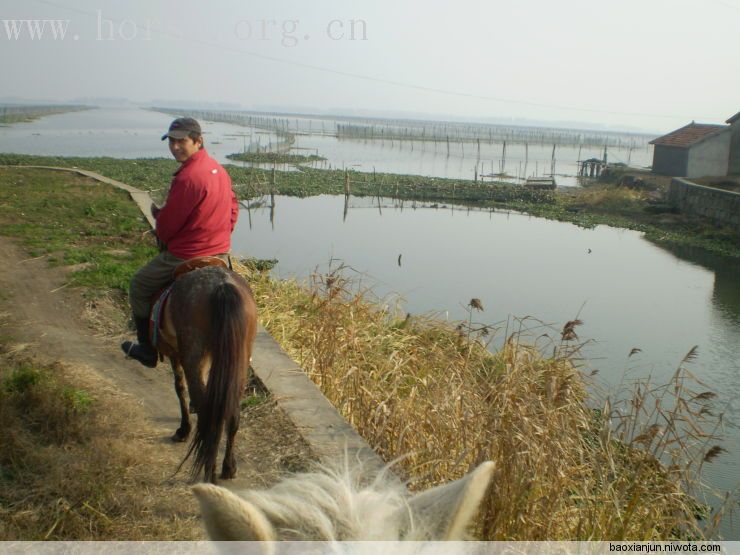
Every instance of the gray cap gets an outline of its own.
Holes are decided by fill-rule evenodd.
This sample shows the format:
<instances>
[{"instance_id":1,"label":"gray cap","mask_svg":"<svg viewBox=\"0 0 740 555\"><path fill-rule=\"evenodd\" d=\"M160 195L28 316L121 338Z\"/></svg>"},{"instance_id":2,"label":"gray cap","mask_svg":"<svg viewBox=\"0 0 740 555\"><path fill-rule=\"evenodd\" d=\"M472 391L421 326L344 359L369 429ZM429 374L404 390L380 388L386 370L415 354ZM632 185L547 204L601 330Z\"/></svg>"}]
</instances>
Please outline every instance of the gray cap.
<instances>
[{"instance_id":1,"label":"gray cap","mask_svg":"<svg viewBox=\"0 0 740 555\"><path fill-rule=\"evenodd\" d=\"M201 128L199 124L195 119L188 117L182 117L174 120L171 124L167 133L162 136L161 140L167 139L168 137L176 139L183 139L194 133L201 136Z\"/></svg>"}]
</instances>

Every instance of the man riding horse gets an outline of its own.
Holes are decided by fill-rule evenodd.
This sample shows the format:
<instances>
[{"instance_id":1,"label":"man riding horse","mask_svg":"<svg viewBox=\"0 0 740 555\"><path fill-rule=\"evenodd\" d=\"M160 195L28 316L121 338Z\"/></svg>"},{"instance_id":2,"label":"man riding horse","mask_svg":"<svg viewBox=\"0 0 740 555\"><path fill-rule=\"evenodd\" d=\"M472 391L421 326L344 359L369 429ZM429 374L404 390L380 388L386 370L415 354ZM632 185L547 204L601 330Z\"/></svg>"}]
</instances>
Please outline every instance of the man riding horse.
<instances>
[{"instance_id":1,"label":"man riding horse","mask_svg":"<svg viewBox=\"0 0 740 555\"><path fill-rule=\"evenodd\" d=\"M194 118L183 117L174 120L162 140L169 139L169 148L172 155L181 165L174 175L165 204L161 209L152 204L152 215L156 218L155 234L163 248L161 252L135 274L131 282L129 296L137 333L137 343L125 341L120 345L126 355L137 360L146 367L154 368L157 364L157 352L150 342L149 333L149 323L152 298L172 281L175 268L186 260L206 256L216 256L227 262L231 243L231 234L238 218L238 206L229 175L205 150L200 125Z\"/></svg>"}]
</instances>

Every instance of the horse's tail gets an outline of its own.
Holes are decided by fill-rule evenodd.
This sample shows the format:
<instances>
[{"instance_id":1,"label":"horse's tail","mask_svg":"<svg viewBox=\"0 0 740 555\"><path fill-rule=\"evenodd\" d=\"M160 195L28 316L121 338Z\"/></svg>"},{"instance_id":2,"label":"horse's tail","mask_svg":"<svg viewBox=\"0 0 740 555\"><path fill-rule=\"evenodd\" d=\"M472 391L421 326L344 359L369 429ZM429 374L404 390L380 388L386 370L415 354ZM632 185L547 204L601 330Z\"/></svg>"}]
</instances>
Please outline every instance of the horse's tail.
<instances>
[{"instance_id":1,"label":"horse's tail","mask_svg":"<svg viewBox=\"0 0 740 555\"><path fill-rule=\"evenodd\" d=\"M197 428L186 458L192 453L194 457L191 476L194 480L209 462L215 465L224 423L229 422L231 418L239 418L242 389L244 385L241 378L245 375L249 355L246 341L248 325L244 299L237 287L233 283L225 282L216 287L211 294L211 329L210 344L211 366L204 397L198 410Z\"/></svg>"}]
</instances>

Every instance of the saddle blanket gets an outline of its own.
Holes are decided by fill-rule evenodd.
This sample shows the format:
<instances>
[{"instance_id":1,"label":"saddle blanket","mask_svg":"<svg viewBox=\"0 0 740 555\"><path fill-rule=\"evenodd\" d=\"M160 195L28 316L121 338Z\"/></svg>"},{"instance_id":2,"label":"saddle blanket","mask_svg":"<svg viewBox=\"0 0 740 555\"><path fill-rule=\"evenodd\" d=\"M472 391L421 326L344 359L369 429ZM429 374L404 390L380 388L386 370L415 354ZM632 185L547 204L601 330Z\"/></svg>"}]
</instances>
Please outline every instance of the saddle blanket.
<instances>
[{"instance_id":1,"label":"saddle blanket","mask_svg":"<svg viewBox=\"0 0 740 555\"><path fill-rule=\"evenodd\" d=\"M150 323L149 330L151 345L156 348L158 340L159 334L164 308L174 283L173 282L160 294L154 304L150 313Z\"/></svg>"}]
</instances>

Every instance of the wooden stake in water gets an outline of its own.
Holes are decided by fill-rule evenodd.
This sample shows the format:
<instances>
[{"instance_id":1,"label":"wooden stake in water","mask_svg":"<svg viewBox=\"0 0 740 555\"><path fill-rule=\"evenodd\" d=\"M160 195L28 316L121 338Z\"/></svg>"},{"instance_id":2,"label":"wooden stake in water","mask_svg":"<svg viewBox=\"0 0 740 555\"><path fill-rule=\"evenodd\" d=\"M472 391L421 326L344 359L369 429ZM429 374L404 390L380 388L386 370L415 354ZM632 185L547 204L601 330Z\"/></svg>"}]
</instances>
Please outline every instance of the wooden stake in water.
<instances>
[{"instance_id":1,"label":"wooden stake in water","mask_svg":"<svg viewBox=\"0 0 740 555\"><path fill-rule=\"evenodd\" d=\"M551 174L549 175L553 176L555 172L555 155L556 145L554 142L551 160Z\"/></svg>"},{"instance_id":2,"label":"wooden stake in water","mask_svg":"<svg viewBox=\"0 0 740 555\"><path fill-rule=\"evenodd\" d=\"M501 168L500 173L503 174L505 173L506 150L506 142L504 139L503 144L502 151Z\"/></svg>"},{"instance_id":3,"label":"wooden stake in water","mask_svg":"<svg viewBox=\"0 0 740 555\"><path fill-rule=\"evenodd\" d=\"M349 180L349 175L347 170L345 169L344 181L344 185L345 195L349 195L350 193Z\"/></svg>"},{"instance_id":4,"label":"wooden stake in water","mask_svg":"<svg viewBox=\"0 0 740 555\"><path fill-rule=\"evenodd\" d=\"M270 221L272 229L274 230L274 226L275 206L275 192L273 189L270 194L271 198L270 213Z\"/></svg>"}]
</instances>

